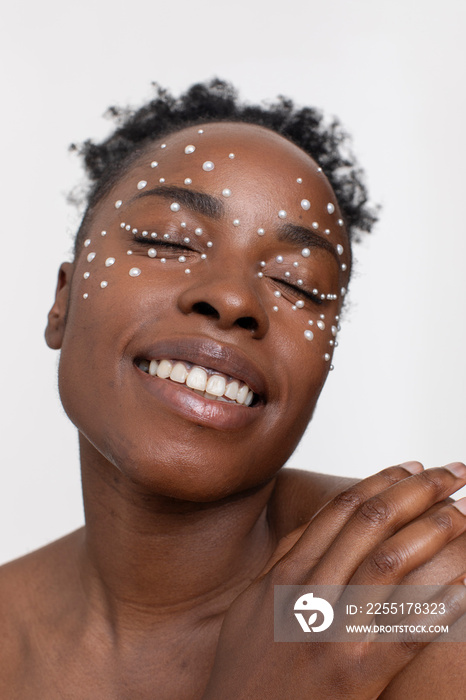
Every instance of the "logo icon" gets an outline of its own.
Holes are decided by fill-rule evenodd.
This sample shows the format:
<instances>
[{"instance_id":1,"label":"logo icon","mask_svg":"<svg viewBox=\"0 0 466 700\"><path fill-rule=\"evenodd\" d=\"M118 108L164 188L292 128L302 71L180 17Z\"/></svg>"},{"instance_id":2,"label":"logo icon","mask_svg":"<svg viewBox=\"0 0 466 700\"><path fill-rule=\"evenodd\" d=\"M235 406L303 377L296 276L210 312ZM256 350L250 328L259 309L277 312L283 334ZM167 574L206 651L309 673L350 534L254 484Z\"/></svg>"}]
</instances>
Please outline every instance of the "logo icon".
<instances>
[{"instance_id":1,"label":"logo icon","mask_svg":"<svg viewBox=\"0 0 466 700\"><path fill-rule=\"evenodd\" d=\"M302 613L298 612L294 613L303 631L307 633L312 632L321 632L329 628L333 621L334 617L334 612L330 603L322 598L314 597L313 593L308 593L299 597L294 606L295 611L299 610L311 613L306 621ZM323 622L317 626L313 626L317 619L317 612L323 613Z\"/></svg>"}]
</instances>

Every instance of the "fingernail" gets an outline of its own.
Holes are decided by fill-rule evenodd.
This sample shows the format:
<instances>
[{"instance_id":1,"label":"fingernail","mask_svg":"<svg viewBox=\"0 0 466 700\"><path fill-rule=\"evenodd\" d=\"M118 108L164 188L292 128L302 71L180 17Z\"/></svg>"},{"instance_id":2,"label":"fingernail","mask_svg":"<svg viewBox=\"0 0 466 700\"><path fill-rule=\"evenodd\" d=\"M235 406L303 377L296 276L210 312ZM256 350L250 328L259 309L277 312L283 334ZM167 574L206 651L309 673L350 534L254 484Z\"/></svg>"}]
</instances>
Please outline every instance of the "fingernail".
<instances>
[{"instance_id":1,"label":"fingernail","mask_svg":"<svg viewBox=\"0 0 466 700\"><path fill-rule=\"evenodd\" d=\"M399 465L408 471L413 474L419 473L423 471L424 469L423 465L419 462L415 461L408 461L403 463Z\"/></svg>"},{"instance_id":2,"label":"fingernail","mask_svg":"<svg viewBox=\"0 0 466 700\"><path fill-rule=\"evenodd\" d=\"M459 510L462 514L466 515L466 497L462 497L464 498L459 499L453 503L453 506Z\"/></svg>"},{"instance_id":3,"label":"fingernail","mask_svg":"<svg viewBox=\"0 0 466 700\"><path fill-rule=\"evenodd\" d=\"M466 466L462 463L458 462L454 462L444 466L444 468L452 473L456 476L458 477L465 478L466 476Z\"/></svg>"}]
</instances>

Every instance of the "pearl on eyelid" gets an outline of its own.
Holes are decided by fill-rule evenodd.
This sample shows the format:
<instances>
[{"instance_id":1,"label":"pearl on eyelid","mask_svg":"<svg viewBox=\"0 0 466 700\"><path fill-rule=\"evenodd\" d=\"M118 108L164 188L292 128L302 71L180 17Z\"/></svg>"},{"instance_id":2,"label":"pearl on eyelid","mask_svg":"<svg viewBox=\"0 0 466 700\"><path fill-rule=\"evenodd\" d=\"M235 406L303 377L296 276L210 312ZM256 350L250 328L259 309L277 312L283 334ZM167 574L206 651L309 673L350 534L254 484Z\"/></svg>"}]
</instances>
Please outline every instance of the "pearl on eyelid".
<instances>
[{"instance_id":1,"label":"pearl on eyelid","mask_svg":"<svg viewBox=\"0 0 466 700\"><path fill-rule=\"evenodd\" d=\"M161 177L159 180L159 182L163 184L164 182L165 184L165 178Z\"/></svg>"},{"instance_id":2,"label":"pearl on eyelid","mask_svg":"<svg viewBox=\"0 0 466 700\"><path fill-rule=\"evenodd\" d=\"M278 215L278 217L283 219L287 217L287 212L284 210L279 210Z\"/></svg>"},{"instance_id":3,"label":"pearl on eyelid","mask_svg":"<svg viewBox=\"0 0 466 700\"><path fill-rule=\"evenodd\" d=\"M150 248L148 251L148 256L151 258L155 258L157 255L157 250L153 248Z\"/></svg>"},{"instance_id":4,"label":"pearl on eyelid","mask_svg":"<svg viewBox=\"0 0 466 700\"><path fill-rule=\"evenodd\" d=\"M184 184L188 185L192 184L192 179L190 178L185 178L184 183Z\"/></svg>"},{"instance_id":5,"label":"pearl on eyelid","mask_svg":"<svg viewBox=\"0 0 466 700\"><path fill-rule=\"evenodd\" d=\"M180 206L179 203L175 202L170 205L170 207L171 211L176 212L177 212L180 210Z\"/></svg>"},{"instance_id":6,"label":"pearl on eyelid","mask_svg":"<svg viewBox=\"0 0 466 700\"><path fill-rule=\"evenodd\" d=\"M304 248L303 250L302 248L301 255L304 257L309 257L310 255L310 249L308 248Z\"/></svg>"}]
</instances>

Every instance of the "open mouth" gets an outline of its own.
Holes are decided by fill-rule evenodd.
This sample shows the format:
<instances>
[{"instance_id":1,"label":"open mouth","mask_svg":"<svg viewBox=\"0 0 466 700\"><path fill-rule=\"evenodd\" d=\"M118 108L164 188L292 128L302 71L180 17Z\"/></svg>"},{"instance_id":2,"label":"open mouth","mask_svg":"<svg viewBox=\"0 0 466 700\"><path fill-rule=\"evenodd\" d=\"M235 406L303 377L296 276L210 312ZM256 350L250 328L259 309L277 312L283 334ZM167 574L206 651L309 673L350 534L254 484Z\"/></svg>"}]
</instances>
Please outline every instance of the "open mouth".
<instances>
[{"instance_id":1,"label":"open mouth","mask_svg":"<svg viewBox=\"0 0 466 700\"><path fill-rule=\"evenodd\" d=\"M151 376L172 381L185 386L189 389L205 398L249 407L257 404L260 398L252 391L248 385L240 380L211 369L189 363L171 359L156 359L136 358L135 363L140 370Z\"/></svg>"}]
</instances>

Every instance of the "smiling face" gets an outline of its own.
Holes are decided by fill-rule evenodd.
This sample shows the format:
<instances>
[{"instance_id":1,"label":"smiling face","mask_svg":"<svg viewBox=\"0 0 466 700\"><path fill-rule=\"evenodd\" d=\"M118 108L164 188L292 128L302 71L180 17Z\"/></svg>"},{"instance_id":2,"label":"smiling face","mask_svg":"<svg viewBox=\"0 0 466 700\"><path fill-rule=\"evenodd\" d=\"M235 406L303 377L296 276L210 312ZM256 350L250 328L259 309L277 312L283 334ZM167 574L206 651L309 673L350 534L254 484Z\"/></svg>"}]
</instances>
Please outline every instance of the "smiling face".
<instances>
[{"instance_id":1,"label":"smiling face","mask_svg":"<svg viewBox=\"0 0 466 700\"><path fill-rule=\"evenodd\" d=\"M306 153L270 130L240 123L213 123L184 129L147 148L96 207L75 263L66 320L63 302L57 301L52 311L48 337L50 345L61 348L60 391L65 410L82 434L83 454L113 466L153 492L189 500L214 500L269 480L293 452L309 420L329 370L350 263L349 245L335 196L320 168Z\"/></svg>"}]
</instances>

